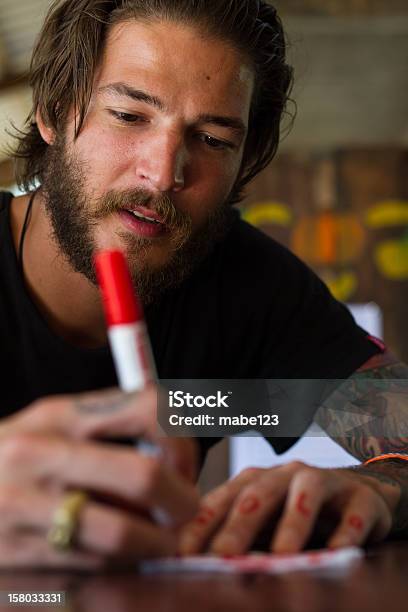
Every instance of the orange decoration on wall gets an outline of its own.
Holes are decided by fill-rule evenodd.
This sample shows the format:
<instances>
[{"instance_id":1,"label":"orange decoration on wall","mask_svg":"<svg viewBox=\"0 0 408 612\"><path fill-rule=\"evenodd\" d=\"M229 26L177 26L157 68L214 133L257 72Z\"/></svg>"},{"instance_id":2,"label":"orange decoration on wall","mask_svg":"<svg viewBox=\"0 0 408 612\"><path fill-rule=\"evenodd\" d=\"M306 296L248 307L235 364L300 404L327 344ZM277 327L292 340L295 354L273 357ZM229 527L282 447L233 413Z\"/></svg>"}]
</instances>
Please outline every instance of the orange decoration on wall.
<instances>
[{"instance_id":1,"label":"orange decoration on wall","mask_svg":"<svg viewBox=\"0 0 408 612\"><path fill-rule=\"evenodd\" d=\"M300 258L315 266L348 265L356 260L363 250L365 239L364 229L354 214L350 213L325 211L314 215L310 215L300 218L293 231L291 239L291 248Z\"/></svg>"}]
</instances>

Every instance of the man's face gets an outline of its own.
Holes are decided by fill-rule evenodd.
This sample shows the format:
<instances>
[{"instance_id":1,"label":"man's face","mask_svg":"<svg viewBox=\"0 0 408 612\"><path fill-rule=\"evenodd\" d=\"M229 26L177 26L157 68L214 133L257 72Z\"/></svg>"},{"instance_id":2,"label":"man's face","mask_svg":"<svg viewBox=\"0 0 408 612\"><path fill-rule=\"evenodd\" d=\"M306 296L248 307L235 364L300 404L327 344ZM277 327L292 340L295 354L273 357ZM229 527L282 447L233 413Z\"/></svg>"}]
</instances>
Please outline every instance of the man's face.
<instances>
[{"instance_id":1,"label":"man's face","mask_svg":"<svg viewBox=\"0 0 408 612\"><path fill-rule=\"evenodd\" d=\"M73 267L95 283L91 262L94 249L117 248L125 250L136 285L144 276L148 285L154 276L161 286L179 281L204 254L226 224L226 205L241 165L255 76L243 56L223 42L201 35L199 31L179 24L160 22L144 23L133 20L115 25L109 33L103 58L95 79L91 103L79 138L74 138L75 120L73 112L69 118L64 137L58 137L48 153L48 167L43 181L47 208L57 241ZM151 297L146 289L146 302ZM144 293L143 282L139 288Z\"/></svg>"}]
</instances>

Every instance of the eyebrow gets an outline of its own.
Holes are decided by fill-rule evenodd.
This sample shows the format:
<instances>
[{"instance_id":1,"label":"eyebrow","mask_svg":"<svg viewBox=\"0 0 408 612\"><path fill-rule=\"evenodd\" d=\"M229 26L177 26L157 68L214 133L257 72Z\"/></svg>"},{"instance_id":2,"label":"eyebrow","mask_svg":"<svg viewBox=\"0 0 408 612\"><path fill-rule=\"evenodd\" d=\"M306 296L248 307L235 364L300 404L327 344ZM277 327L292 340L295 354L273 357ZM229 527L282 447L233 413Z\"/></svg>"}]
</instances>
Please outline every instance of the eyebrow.
<instances>
[{"instance_id":1,"label":"eyebrow","mask_svg":"<svg viewBox=\"0 0 408 612\"><path fill-rule=\"evenodd\" d=\"M244 135L247 130L246 124L240 119L231 117L205 114L198 117L198 122L203 123L207 123L224 127L229 128L236 132L240 135Z\"/></svg>"},{"instance_id":2,"label":"eyebrow","mask_svg":"<svg viewBox=\"0 0 408 612\"><path fill-rule=\"evenodd\" d=\"M166 108L159 98L148 94L140 90L135 89L129 86L124 83L114 83L103 87L99 88L99 92L103 93L105 92L127 97L131 98L132 100L144 102L157 108L163 112Z\"/></svg>"},{"instance_id":3,"label":"eyebrow","mask_svg":"<svg viewBox=\"0 0 408 612\"><path fill-rule=\"evenodd\" d=\"M141 90L136 89L124 83L113 83L99 88L98 92L102 93L106 92L112 94L127 97L135 101L145 102L163 112L165 111L165 105L158 97L151 95ZM247 131L247 127L243 121L239 118L225 116L221 116L209 114L203 114L198 117L198 123L207 123L231 129L240 135L244 135Z\"/></svg>"}]
</instances>

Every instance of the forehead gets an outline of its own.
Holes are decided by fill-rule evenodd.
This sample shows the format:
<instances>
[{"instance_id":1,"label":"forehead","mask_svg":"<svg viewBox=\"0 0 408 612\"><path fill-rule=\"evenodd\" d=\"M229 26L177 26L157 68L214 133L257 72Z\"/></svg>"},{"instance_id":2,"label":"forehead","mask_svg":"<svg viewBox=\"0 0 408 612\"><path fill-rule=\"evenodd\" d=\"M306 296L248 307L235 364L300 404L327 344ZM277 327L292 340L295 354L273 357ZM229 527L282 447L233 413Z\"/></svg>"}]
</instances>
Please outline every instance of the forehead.
<instances>
[{"instance_id":1,"label":"forehead","mask_svg":"<svg viewBox=\"0 0 408 612\"><path fill-rule=\"evenodd\" d=\"M143 22L133 20L113 25L108 35L104 53L97 78L96 88L102 87L112 82L125 82L129 85L147 89L148 93L161 97L170 108L182 107L187 112L194 112L199 105L200 110L211 112L222 111L236 112L243 117L249 113L254 83L254 74L243 54L224 41L207 36L195 28L181 24L161 21ZM212 108L204 108L208 104Z\"/></svg>"}]
</instances>

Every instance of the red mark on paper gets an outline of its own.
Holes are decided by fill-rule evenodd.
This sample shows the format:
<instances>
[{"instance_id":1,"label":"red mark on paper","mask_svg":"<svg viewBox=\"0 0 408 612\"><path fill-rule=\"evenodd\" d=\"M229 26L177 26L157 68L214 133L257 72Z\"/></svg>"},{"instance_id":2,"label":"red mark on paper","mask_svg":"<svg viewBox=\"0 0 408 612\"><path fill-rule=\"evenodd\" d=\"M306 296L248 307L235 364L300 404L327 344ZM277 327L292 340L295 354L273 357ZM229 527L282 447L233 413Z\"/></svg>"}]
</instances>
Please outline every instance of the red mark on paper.
<instances>
[{"instance_id":1,"label":"red mark on paper","mask_svg":"<svg viewBox=\"0 0 408 612\"><path fill-rule=\"evenodd\" d=\"M306 517L310 517L311 511L305 504L307 497L306 493L302 492L299 496L297 500L296 507L299 513Z\"/></svg>"},{"instance_id":2,"label":"red mark on paper","mask_svg":"<svg viewBox=\"0 0 408 612\"><path fill-rule=\"evenodd\" d=\"M238 509L238 511L243 514L250 514L256 511L260 506L260 502L258 498L254 496L250 496L246 498L239 504Z\"/></svg>"},{"instance_id":3,"label":"red mark on paper","mask_svg":"<svg viewBox=\"0 0 408 612\"><path fill-rule=\"evenodd\" d=\"M362 531L363 527L363 523L362 519L358 516L357 515L353 515L349 517L348 524L355 529L359 531Z\"/></svg>"},{"instance_id":4,"label":"red mark on paper","mask_svg":"<svg viewBox=\"0 0 408 612\"><path fill-rule=\"evenodd\" d=\"M215 515L215 511L208 507L202 507L199 512L199 513L194 520L194 522L203 526L208 524Z\"/></svg>"},{"instance_id":5,"label":"red mark on paper","mask_svg":"<svg viewBox=\"0 0 408 612\"><path fill-rule=\"evenodd\" d=\"M306 558L307 558L308 563L312 566L316 565L320 565L323 559L324 559L324 555L322 553L318 552L319 553L309 553Z\"/></svg>"}]
</instances>

